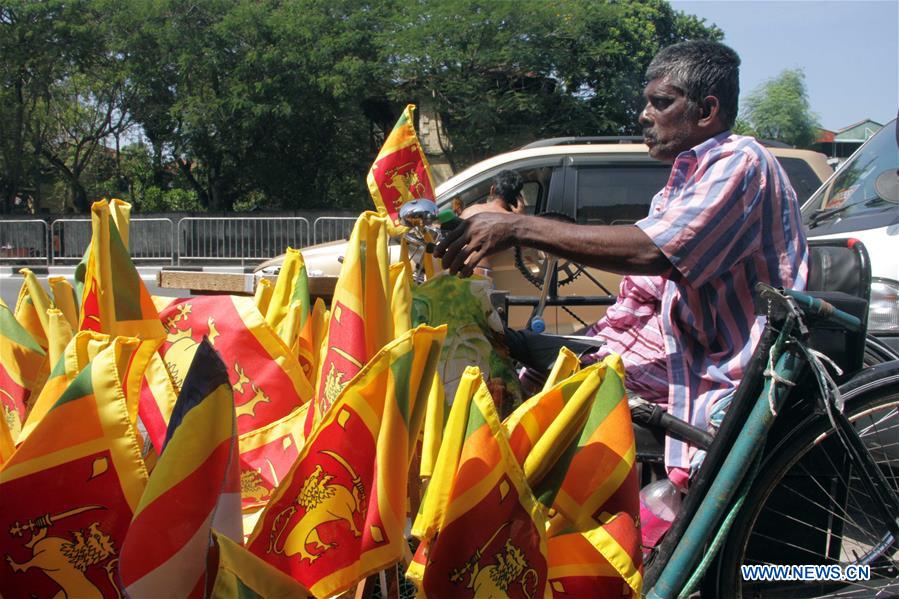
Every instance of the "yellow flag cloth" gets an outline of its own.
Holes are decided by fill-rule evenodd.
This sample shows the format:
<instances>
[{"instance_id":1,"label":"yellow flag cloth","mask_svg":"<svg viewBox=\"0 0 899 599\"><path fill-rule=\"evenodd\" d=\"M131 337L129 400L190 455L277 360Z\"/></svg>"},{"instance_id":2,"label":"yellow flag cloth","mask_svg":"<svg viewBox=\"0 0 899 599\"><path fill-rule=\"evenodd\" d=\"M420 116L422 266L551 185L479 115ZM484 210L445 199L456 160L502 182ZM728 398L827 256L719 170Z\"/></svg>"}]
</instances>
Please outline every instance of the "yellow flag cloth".
<instances>
[{"instance_id":1,"label":"yellow flag cloth","mask_svg":"<svg viewBox=\"0 0 899 599\"><path fill-rule=\"evenodd\" d=\"M133 512L145 488L148 477L133 424L129 420L126 407L126 390L134 378L139 379L153 346L137 339L118 337L81 371L31 434L18 448L0 472L0 495L3 499L0 521L0 553L7 556L8 566L0 569L0 589L22 589L41 597L63 594L68 597L117 597L116 582L107 572L114 571L119 552ZM33 558L45 559L67 544L78 562L74 566L61 556L63 566L54 567L52 579L42 567L29 567Z\"/></svg>"},{"instance_id":2,"label":"yellow flag cloth","mask_svg":"<svg viewBox=\"0 0 899 599\"><path fill-rule=\"evenodd\" d=\"M383 348L344 388L330 411L308 437L287 478L283 480L265 510L248 544L250 551L295 578L318 598L343 593L359 580L400 560L407 545L403 535L406 518L407 481L409 466L423 418L425 404L445 330L422 326L410 331Z\"/></svg>"}]
</instances>

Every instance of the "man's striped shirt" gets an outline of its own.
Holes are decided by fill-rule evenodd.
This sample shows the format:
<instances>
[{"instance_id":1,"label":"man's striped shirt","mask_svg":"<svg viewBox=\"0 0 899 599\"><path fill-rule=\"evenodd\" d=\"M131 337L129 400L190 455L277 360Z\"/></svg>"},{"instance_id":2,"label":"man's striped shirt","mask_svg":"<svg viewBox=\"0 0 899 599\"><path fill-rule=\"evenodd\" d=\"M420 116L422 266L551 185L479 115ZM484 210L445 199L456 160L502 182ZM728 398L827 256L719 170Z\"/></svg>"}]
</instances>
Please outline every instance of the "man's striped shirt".
<instances>
[{"instance_id":1,"label":"man's striped shirt","mask_svg":"<svg viewBox=\"0 0 899 599\"><path fill-rule=\"evenodd\" d=\"M704 429L708 426L709 412L717 402L731 395L741 379L763 328L763 319L755 316L753 303L754 287L759 280L777 287L805 290L808 270L808 252L796 196L785 172L775 158L753 138L734 135L726 131L679 155L673 165L667 185L653 199L648 216L637 223L675 267L664 282L659 315L667 360L669 413ZM666 462L669 467L688 467L692 451L684 444L669 438L666 448Z\"/></svg>"}]
</instances>

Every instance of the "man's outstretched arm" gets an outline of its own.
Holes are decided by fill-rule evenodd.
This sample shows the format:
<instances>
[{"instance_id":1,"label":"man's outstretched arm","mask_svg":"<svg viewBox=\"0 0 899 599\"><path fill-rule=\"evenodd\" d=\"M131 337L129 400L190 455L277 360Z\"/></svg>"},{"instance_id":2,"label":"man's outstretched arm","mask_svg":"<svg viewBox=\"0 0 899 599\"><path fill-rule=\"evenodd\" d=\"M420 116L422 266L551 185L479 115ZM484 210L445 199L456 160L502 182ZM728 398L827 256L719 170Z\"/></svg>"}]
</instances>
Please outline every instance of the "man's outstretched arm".
<instances>
[{"instance_id":1,"label":"man's outstretched arm","mask_svg":"<svg viewBox=\"0 0 899 599\"><path fill-rule=\"evenodd\" d=\"M480 213L465 221L448 233L435 252L435 256L442 259L442 265L453 273L469 276L478 262L484 257L508 248L515 244L539 249L560 257L588 266L622 274L642 274L657 275L670 273L672 266L668 259L642 230L632 225L605 226L601 225L579 225L546 218L523 215Z\"/></svg>"}]
</instances>

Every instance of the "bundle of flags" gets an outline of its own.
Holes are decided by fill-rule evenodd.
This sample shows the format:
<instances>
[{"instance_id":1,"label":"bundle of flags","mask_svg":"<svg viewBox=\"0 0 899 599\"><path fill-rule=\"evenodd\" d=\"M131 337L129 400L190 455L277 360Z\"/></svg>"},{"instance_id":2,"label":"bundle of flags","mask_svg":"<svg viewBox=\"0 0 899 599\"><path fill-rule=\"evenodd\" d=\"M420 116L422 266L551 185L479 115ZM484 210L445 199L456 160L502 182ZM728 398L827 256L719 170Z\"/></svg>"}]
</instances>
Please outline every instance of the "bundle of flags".
<instances>
[{"instance_id":1,"label":"bundle of flags","mask_svg":"<svg viewBox=\"0 0 899 599\"><path fill-rule=\"evenodd\" d=\"M128 255L130 206L117 200L92 205L92 239L73 284L51 277L48 291L27 268L16 306L0 305L0 546L10 567L0 568L0 590L17 589L34 596L323 597L342 594L374 574L399 565L425 596L640 594L641 578L633 436L623 389L622 363L612 359L579 371L576 356L563 353L543 392L527 400L502 422L480 370L470 367L446 394L437 369L449 333L443 323L412 324L412 267L405 258L390 265L387 238L399 227L395 209L412 197L433 197L433 183L415 136L410 105L388 139L368 179L379 210L359 216L330 306L311 299L302 253L289 248L276 282L261 284L255 296L151 297ZM406 533L413 521L419 548L412 558ZM418 489L427 489L419 506Z\"/></svg>"}]
</instances>

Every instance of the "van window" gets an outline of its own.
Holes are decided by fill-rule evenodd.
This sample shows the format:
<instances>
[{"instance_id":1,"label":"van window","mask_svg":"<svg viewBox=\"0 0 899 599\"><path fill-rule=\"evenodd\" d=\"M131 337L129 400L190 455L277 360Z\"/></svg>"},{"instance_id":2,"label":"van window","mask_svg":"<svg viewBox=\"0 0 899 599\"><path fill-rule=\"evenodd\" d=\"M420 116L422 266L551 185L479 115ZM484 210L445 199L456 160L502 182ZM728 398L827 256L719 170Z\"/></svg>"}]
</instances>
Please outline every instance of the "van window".
<instances>
[{"instance_id":1,"label":"van window","mask_svg":"<svg viewBox=\"0 0 899 599\"><path fill-rule=\"evenodd\" d=\"M655 194L666 185L671 167L662 163L641 163L632 165L608 165L582 166L577 168L576 185L577 221L582 224L631 224L645 217L648 213L650 203Z\"/></svg>"},{"instance_id":2,"label":"van window","mask_svg":"<svg viewBox=\"0 0 899 599\"><path fill-rule=\"evenodd\" d=\"M545 204L553 169L552 165L519 169L511 168L522 176L524 183L522 190L526 208L524 213L535 214L539 207ZM496 169L487 174L454 196L462 202L463 207L486 201L493 182L493 178L500 170Z\"/></svg>"}]
</instances>

